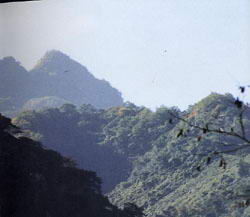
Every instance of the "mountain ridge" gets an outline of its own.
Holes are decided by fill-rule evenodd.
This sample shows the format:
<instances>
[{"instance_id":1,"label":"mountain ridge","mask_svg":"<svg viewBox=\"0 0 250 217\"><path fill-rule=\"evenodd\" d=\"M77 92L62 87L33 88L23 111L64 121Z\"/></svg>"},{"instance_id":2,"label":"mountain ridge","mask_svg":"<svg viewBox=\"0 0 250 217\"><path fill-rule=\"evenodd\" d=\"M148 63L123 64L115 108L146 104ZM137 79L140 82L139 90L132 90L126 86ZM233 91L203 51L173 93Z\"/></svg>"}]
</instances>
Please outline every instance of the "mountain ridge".
<instances>
[{"instance_id":1,"label":"mountain ridge","mask_svg":"<svg viewBox=\"0 0 250 217\"><path fill-rule=\"evenodd\" d=\"M73 103L78 106L82 104L91 104L98 108L105 108L122 105L123 101L121 94L118 90L110 85L110 83L105 80L95 78L94 75L89 72L87 68L60 51L54 50L47 52L29 72L17 61L12 57L6 57L0 60L0 77L3 85L1 85L0 102L0 111L5 114L12 116L18 112L24 110L23 105L29 100L34 98L51 97L49 98L57 97L69 102ZM25 109L29 109L26 104ZM46 103L44 99L40 101L43 101Z\"/></svg>"},{"instance_id":2,"label":"mountain ridge","mask_svg":"<svg viewBox=\"0 0 250 217\"><path fill-rule=\"evenodd\" d=\"M71 107L60 112L61 118L56 110L47 110L43 113L23 114L12 121L26 130L33 130L35 136L53 139L56 134L58 141L71 141L62 145L72 151L70 156L78 156L78 159L87 159L78 151L82 149L88 152L88 156L101 156L96 154L95 147L102 153L102 148L109 148L118 158L112 159L104 155L90 165L99 171L104 171L108 177L117 177L112 184L106 183L108 195L111 202L120 207L127 202L133 202L145 209L145 214L149 217L232 217L248 217L250 212L249 206L241 209L234 208L239 200L231 200L250 180L250 155L248 150L240 151L236 153L226 154L224 157L228 166L224 169L219 167L219 158L213 157L209 166L206 166L206 157L214 151L225 151L233 147L222 145L222 142L237 145L242 144L237 139L209 133L203 134L197 129L191 129L183 122L170 115L189 117L188 121L193 121L197 124L204 125L208 122L212 122L216 128L221 128L229 129L233 127L236 132L240 129L237 125L239 110L234 103L235 99L229 94L224 95L213 93L192 106L187 110L182 112L176 108L170 108L162 107L153 112L144 107L139 107L131 103L127 103L122 106L103 110L97 110L85 105L82 110L77 111ZM69 133L66 138L60 139L61 130L53 127L48 131L47 126L52 126L50 119L56 122L67 120L67 124L75 132L80 132L72 137ZM88 141L95 141L89 150L87 144L80 143L72 148L71 144L76 144L77 140L84 141L86 135L90 136ZM250 129L250 113L248 110L243 117L246 129ZM112 164L118 166L114 174L110 174ZM183 136L177 136L182 128ZM104 183L111 180L104 177ZM62 147L57 147L57 150L62 150ZM198 165L201 171L197 171ZM248 137L250 132L246 131ZM82 166L87 165L83 162Z\"/></svg>"}]
</instances>

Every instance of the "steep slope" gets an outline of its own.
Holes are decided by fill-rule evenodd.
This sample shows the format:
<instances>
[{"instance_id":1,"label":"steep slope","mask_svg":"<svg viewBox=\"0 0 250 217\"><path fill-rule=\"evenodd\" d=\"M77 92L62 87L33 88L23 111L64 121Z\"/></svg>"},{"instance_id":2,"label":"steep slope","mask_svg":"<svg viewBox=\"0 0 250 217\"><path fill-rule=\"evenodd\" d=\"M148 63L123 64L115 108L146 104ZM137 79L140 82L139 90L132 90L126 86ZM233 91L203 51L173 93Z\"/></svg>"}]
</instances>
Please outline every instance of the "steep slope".
<instances>
[{"instance_id":1,"label":"steep slope","mask_svg":"<svg viewBox=\"0 0 250 217\"><path fill-rule=\"evenodd\" d=\"M0 161L1 165L0 170L0 204L1 208L0 213L1 217L45 217L49 216L58 217L78 217L82 216L95 217L113 217L118 215L122 217L136 217L136 214L130 214L134 211L141 211L138 207L132 204L125 205L125 209L121 210L110 203L107 198L101 194L101 182L94 172L79 169L74 166L74 162L62 156L55 151L42 149L41 144L30 139L14 133L21 133L16 127L11 124L11 120L1 115L0 116Z\"/></svg>"},{"instance_id":2,"label":"steep slope","mask_svg":"<svg viewBox=\"0 0 250 217\"><path fill-rule=\"evenodd\" d=\"M77 62L71 59L66 55L59 51L53 50L46 53L45 55L36 65L30 72L34 85L32 89L36 97L49 96L56 96L65 100L71 102L76 105L87 104L91 104L98 108L106 108L121 105L123 102L121 95L115 88L111 87L107 81L103 80L96 79L86 68Z\"/></svg>"},{"instance_id":3,"label":"steep slope","mask_svg":"<svg viewBox=\"0 0 250 217\"><path fill-rule=\"evenodd\" d=\"M122 207L124 203L131 201L144 208L148 217L192 217L215 217L219 216L224 217L249 216L249 209L246 205L242 208L236 208L238 203L247 201L243 198L236 198L235 195L243 193L250 179L250 155L247 149L233 153L223 154L224 159L227 163L225 169L219 167L221 155L209 155L215 151L226 151L243 143L236 138L212 133L204 133L195 128L190 127L181 121L173 117L170 113L187 118L190 122L200 125L210 124L216 129L221 128L237 132L241 129L238 120L240 111L231 95L222 95L214 93L192 106L186 111L182 112L175 108L159 108L155 113L144 107L138 107L130 103L105 110L98 110L86 105L77 111L71 104L58 109L52 109L41 112L29 112L23 113L13 120L17 124L27 130L27 133L44 141L46 146L51 141L64 141L62 146L50 147L69 154L80 162L81 166L87 165L101 175L105 183L111 181L106 177L112 177L113 182L105 187L107 191L118 184L108 195L112 203ZM244 123L247 137L250 137L250 113L248 108L244 115ZM117 158L112 158L109 154L99 155L109 149ZM208 155L211 159L210 165L206 165ZM114 174L111 172L115 164Z\"/></svg>"},{"instance_id":4,"label":"steep slope","mask_svg":"<svg viewBox=\"0 0 250 217\"><path fill-rule=\"evenodd\" d=\"M128 103L123 106L104 110L98 110L89 105L85 105L78 109L72 105L67 104L58 109L49 109L37 112L23 112L13 119L13 123L21 127L27 132L27 134L40 141L46 146L74 159L80 167L96 171L103 181L103 188L105 192L111 191L119 182L125 181L130 173L134 159L151 149L154 141L161 133L173 128L173 125L168 124L163 118L169 116L167 108L161 108L155 114L148 109Z\"/></svg>"},{"instance_id":5,"label":"steep slope","mask_svg":"<svg viewBox=\"0 0 250 217\"><path fill-rule=\"evenodd\" d=\"M161 135L161 145L155 146L136 161L131 174L127 181L120 184L109 194L110 200L115 204L120 205L126 201L132 201L145 208L145 213L151 217L175 217L179 216L192 217L214 217L223 216L227 217L246 216L250 215L250 208L236 208L237 202L235 195L240 194L240 191L247 187L250 180L250 156L246 150L235 154L225 154L224 157L227 163L226 170L219 167L219 157L213 157L210 165L206 166L206 161L207 153L211 153L217 151L227 150L242 142L234 138L230 138L219 135L209 133L204 135L198 131L187 126L183 122L179 122L171 131ZM227 129L234 127L236 131L239 127L236 124L239 111L233 103L234 99L230 95L224 96L216 94L212 94L194 106L187 113L190 121L200 124L211 122L217 127L224 127ZM250 111L245 114L245 122L246 129L250 129ZM177 138L180 129L184 129L185 135ZM213 115L219 115L223 119L217 118L213 118ZM200 166L201 172L197 171L196 166ZM202 136L201 141L196 140L198 136ZM250 137L250 132L247 130L247 136ZM229 143L224 146L223 143ZM229 145L231 142L234 146ZM239 198L243 201L244 198Z\"/></svg>"},{"instance_id":6,"label":"steep slope","mask_svg":"<svg viewBox=\"0 0 250 217\"><path fill-rule=\"evenodd\" d=\"M102 178L103 184L103 188L105 192L110 191L118 183L127 178L129 170L131 166L124 155L117 153L110 147L102 147L98 144L101 138L101 132L102 126L107 122L103 119L101 111L98 110L89 105L77 110L75 106L69 104L65 104L60 109L54 108L44 110L39 112L33 111L21 113L18 117L13 120L13 122L24 129L28 135L37 140L41 141L45 146L57 151L64 155L69 157L75 160L79 166L79 167L95 171Z\"/></svg>"},{"instance_id":7,"label":"steep slope","mask_svg":"<svg viewBox=\"0 0 250 217\"><path fill-rule=\"evenodd\" d=\"M9 114L15 111L19 111L21 109L22 105L30 96L30 95L28 88L26 87L30 85L30 77L28 73L25 68L21 66L19 62L18 62L12 57L6 57L1 60L0 61L0 78L1 82L0 89L0 111Z\"/></svg>"}]
</instances>

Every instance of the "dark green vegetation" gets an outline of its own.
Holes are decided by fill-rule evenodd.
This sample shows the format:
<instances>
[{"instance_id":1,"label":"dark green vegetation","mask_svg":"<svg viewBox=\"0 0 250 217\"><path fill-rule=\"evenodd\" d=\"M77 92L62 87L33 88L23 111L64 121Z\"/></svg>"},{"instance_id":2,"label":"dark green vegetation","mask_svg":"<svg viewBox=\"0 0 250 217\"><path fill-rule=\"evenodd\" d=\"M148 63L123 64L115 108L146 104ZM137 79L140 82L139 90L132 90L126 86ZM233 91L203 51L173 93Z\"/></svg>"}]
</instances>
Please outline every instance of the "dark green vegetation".
<instances>
[{"instance_id":1,"label":"dark green vegetation","mask_svg":"<svg viewBox=\"0 0 250 217\"><path fill-rule=\"evenodd\" d=\"M220 168L221 156L209 155L215 151L219 152L229 150L243 143L237 138L214 133L205 133L186 125L185 123L172 117L169 112L185 117L190 121L199 125L205 125L210 122L217 128L239 131L239 109L235 103L235 99L230 95L212 94L182 113L176 108L159 108L156 112L128 103L121 106L105 110L95 109L91 106L86 105L78 109L71 105L65 105L59 109L50 109L38 112L24 112L12 121L24 129L26 134L43 142L47 146L75 159L81 167L94 170L101 176L104 182L105 191L109 191L116 186L108 195L112 203L122 207L125 202L133 202L145 209L145 213L151 217L173 217L178 216L183 217L225 217L250 216L250 207L246 206L239 208L238 203L245 203L244 192L250 182L250 159L249 150L245 149L222 155L227 164ZM244 114L243 120L246 131L246 136L250 138L250 113L248 109Z\"/></svg>"},{"instance_id":2,"label":"dark green vegetation","mask_svg":"<svg viewBox=\"0 0 250 217\"><path fill-rule=\"evenodd\" d=\"M40 141L46 146L74 159L78 164L82 168L88 169L96 171L98 175L102 177L104 184L103 188L105 192L110 191L115 185L124 180L129 176L133 159L151 149L153 143L160 134L173 127L173 125L166 124L166 119L170 116L165 108L160 109L155 113L143 107L137 107L132 104L128 103L123 106L104 110L99 110L89 105L81 106L78 110L74 105L66 104L60 108L56 108L40 111L30 111L21 113L13 122L24 129L27 134Z\"/></svg>"},{"instance_id":3,"label":"dark green vegetation","mask_svg":"<svg viewBox=\"0 0 250 217\"><path fill-rule=\"evenodd\" d=\"M97 79L83 66L62 53L54 50L46 53L45 55L32 70L28 71L24 68L12 57L7 57L0 60L0 78L1 82L0 91L0 111L9 117L24 109L40 109L46 107L58 107L66 102L70 102L76 105L79 105L84 103L93 105L98 108L107 108L120 105L123 103L120 92L111 86L107 81Z\"/></svg>"},{"instance_id":4,"label":"dark green vegetation","mask_svg":"<svg viewBox=\"0 0 250 217\"><path fill-rule=\"evenodd\" d=\"M54 151L42 148L40 143L34 141L26 137L20 136L14 133L20 132L15 126L11 124L11 120L0 115L0 161L1 165L0 170L0 217L46 217L50 216L57 217L78 217L82 216L95 217L140 217L143 215L142 210L132 203L126 203L123 210L118 208L110 203L107 198L101 194L101 180L96 176L95 172L80 169L76 168L74 162Z\"/></svg>"},{"instance_id":5,"label":"dark green vegetation","mask_svg":"<svg viewBox=\"0 0 250 217\"><path fill-rule=\"evenodd\" d=\"M144 207L145 211L148 216L166 216L209 217L226 216L224 217L250 216L250 210L248 206L237 208L239 203L244 202L244 197L239 197L239 195L244 195L245 188L249 188L250 174L250 157L248 149L242 150L237 153L234 152L222 155L227 163L225 168L220 167L220 157L211 155L211 159L208 163L208 156L215 151L219 152L228 150L241 144L241 140L221 134L209 133L204 133L194 128L191 128L181 121L179 121L172 130L163 133L159 138L161 142L136 160L130 176L127 181L119 184L109 195L109 197L113 203L120 205L125 201L136 201L137 204ZM183 114L189 121L201 126L212 122L215 128L231 129L232 128L236 131L240 131L240 127L238 123L238 118L239 110L234 103L235 99L229 95L224 95L212 94L195 105L191 107ZM245 114L243 119L246 130L247 137L250 138L250 112L248 109ZM183 131L182 136L178 136L182 128Z\"/></svg>"}]
</instances>

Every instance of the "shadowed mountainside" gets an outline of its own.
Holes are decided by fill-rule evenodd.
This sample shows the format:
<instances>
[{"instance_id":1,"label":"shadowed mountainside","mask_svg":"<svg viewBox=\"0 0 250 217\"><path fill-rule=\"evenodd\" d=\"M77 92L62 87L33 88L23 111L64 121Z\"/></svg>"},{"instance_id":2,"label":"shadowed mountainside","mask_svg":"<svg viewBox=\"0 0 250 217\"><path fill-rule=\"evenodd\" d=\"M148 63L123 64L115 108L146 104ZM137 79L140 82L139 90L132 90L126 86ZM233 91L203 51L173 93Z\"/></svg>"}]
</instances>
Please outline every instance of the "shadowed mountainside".
<instances>
[{"instance_id":1,"label":"shadowed mountainside","mask_svg":"<svg viewBox=\"0 0 250 217\"><path fill-rule=\"evenodd\" d=\"M118 106L122 104L123 100L119 91L111 86L107 81L95 78L83 65L71 59L60 51L53 50L46 53L31 71L28 72L23 66L12 57L7 57L0 60L0 77L1 81L0 94L0 111L8 116L12 116L23 110L32 109L41 109L50 106L60 106L66 102L72 103L78 106L82 104L91 104L98 108L108 108L114 106Z\"/></svg>"},{"instance_id":2,"label":"shadowed mountainside","mask_svg":"<svg viewBox=\"0 0 250 217\"><path fill-rule=\"evenodd\" d=\"M130 203L125 205L123 211L110 203L107 198L102 195L101 190L101 180L96 176L95 172L80 169L76 168L74 162L54 151L42 148L41 144L23 136L18 136L19 130L12 124L10 119L0 115L0 161L1 165L0 170L0 215L3 217L46 217L50 216L57 217L77 217L81 216L98 217L113 217L117 216L126 217L131 217L142 216L133 213L141 213L141 209Z\"/></svg>"}]
</instances>

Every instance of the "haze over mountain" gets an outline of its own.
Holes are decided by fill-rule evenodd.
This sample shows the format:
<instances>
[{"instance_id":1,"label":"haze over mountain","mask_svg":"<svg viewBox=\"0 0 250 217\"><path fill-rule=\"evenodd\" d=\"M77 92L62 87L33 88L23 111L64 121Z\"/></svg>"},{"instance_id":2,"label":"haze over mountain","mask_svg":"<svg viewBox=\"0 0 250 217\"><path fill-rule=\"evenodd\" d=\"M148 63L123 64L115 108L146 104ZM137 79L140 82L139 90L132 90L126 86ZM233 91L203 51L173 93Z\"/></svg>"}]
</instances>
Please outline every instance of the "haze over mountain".
<instances>
[{"instance_id":1,"label":"haze over mountain","mask_svg":"<svg viewBox=\"0 0 250 217\"><path fill-rule=\"evenodd\" d=\"M10 114L20 109L25 102L27 100L31 97L32 93L32 91L28 88L26 88L30 86L30 77L28 73L25 68L21 66L19 62L18 62L12 57L7 57L0 60L0 78L1 82L0 89L0 111L5 113L9 115Z\"/></svg>"},{"instance_id":2,"label":"haze over mountain","mask_svg":"<svg viewBox=\"0 0 250 217\"><path fill-rule=\"evenodd\" d=\"M123 100L119 91L111 86L107 81L95 78L87 69L86 67L71 59L60 51L53 50L46 53L42 59L37 63L33 69L29 72L23 67L12 57L7 57L0 60L0 77L2 85L1 84L0 100L0 111L10 115L24 109L38 109L46 107L50 107L59 106L66 102L72 103L78 106L82 104L91 104L98 108L108 108L114 106L118 106L122 104Z\"/></svg>"},{"instance_id":3,"label":"haze over mountain","mask_svg":"<svg viewBox=\"0 0 250 217\"><path fill-rule=\"evenodd\" d=\"M0 14L4 17L1 21L3 30L0 54L0 58L11 55L15 56L26 68L31 69L35 63L47 50L54 48L64 52L85 65L99 78L104 78L121 91L125 100L154 109L162 105L177 106L182 109L186 109L188 105L193 104L208 95L212 91L222 93L230 92L237 97L239 85L250 85L249 73L250 69L249 61L250 57L250 15L249 11L250 1L222 0L218 1L214 0L189 1L177 0L156 0L152 1L140 0L84 0L65 1L59 0L44 0L39 2L20 4L0 4Z\"/></svg>"},{"instance_id":4,"label":"haze over mountain","mask_svg":"<svg viewBox=\"0 0 250 217\"><path fill-rule=\"evenodd\" d=\"M53 50L46 53L44 57L40 60L30 72L32 78L32 82L37 84L31 89L37 97L50 96L56 96L64 99L69 101L78 106L82 104L89 104L93 105L98 108L106 108L121 105L123 102L121 96L121 94L106 81L97 79L88 71L86 67L71 59L66 55L59 51Z\"/></svg>"}]
</instances>

